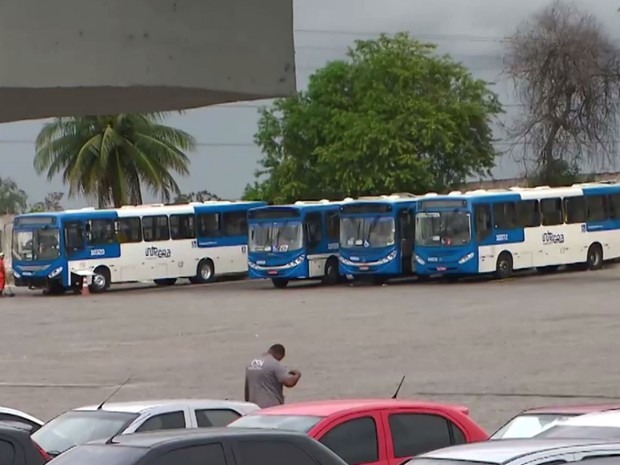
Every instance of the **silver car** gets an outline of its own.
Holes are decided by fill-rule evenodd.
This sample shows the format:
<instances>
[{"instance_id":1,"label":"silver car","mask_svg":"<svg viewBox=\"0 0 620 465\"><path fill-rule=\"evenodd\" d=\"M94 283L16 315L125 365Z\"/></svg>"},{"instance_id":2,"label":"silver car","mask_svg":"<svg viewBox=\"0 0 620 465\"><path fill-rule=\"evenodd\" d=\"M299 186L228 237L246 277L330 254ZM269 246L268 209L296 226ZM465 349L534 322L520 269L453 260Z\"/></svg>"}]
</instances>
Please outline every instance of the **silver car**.
<instances>
[{"instance_id":1,"label":"silver car","mask_svg":"<svg viewBox=\"0 0 620 465\"><path fill-rule=\"evenodd\" d=\"M406 462L406 465L555 465L576 462L587 459L587 465L603 465L610 460L616 464L620 463L620 442L607 442L599 440L570 440L548 439L507 439L507 440L472 443L440 449L420 455Z\"/></svg>"}]
</instances>

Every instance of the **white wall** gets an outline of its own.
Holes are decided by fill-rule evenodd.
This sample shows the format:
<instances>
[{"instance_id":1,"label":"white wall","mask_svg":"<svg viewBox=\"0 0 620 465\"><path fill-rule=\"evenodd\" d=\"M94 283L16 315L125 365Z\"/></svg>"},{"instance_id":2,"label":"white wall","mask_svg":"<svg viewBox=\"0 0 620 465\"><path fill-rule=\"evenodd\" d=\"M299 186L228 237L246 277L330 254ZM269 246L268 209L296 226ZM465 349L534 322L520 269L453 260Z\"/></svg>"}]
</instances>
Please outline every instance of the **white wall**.
<instances>
[{"instance_id":1,"label":"white wall","mask_svg":"<svg viewBox=\"0 0 620 465\"><path fill-rule=\"evenodd\" d=\"M296 90L292 0L53 0L6 0L0 3L0 122L60 115L166 110L206 106L211 104L291 95Z\"/></svg>"}]
</instances>

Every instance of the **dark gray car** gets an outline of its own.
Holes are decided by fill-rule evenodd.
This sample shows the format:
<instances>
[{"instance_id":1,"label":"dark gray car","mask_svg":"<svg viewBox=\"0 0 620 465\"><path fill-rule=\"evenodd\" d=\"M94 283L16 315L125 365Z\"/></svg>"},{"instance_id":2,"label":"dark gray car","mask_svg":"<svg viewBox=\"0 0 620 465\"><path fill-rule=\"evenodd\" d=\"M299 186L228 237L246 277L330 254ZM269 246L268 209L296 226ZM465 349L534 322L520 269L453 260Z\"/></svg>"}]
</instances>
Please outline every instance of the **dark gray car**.
<instances>
[{"instance_id":1,"label":"dark gray car","mask_svg":"<svg viewBox=\"0 0 620 465\"><path fill-rule=\"evenodd\" d=\"M491 441L468 444L439 449L416 457L405 463L409 465L555 465L580 461L587 458L587 465L601 465L598 461L606 461L612 458L620 465L620 442L614 442L598 440L522 439Z\"/></svg>"}]
</instances>

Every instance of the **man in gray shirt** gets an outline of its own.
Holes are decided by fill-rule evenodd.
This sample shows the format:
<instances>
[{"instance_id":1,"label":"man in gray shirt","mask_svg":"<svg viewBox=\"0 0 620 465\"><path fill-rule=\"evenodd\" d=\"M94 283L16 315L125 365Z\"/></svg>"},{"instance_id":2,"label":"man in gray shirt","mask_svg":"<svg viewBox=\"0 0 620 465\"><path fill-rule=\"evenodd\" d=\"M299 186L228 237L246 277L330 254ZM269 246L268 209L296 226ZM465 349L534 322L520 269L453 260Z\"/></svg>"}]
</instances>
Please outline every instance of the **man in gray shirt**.
<instances>
[{"instance_id":1,"label":"man in gray shirt","mask_svg":"<svg viewBox=\"0 0 620 465\"><path fill-rule=\"evenodd\" d=\"M285 357L285 349L283 345L279 344L273 344L268 351L259 358L255 359L246 367L245 380L245 400L256 404L261 408L265 408L284 404L283 386L290 388L294 387L299 381L301 374L298 370L289 370L281 364L281 360Z\"/></svg>"}]
</instances>

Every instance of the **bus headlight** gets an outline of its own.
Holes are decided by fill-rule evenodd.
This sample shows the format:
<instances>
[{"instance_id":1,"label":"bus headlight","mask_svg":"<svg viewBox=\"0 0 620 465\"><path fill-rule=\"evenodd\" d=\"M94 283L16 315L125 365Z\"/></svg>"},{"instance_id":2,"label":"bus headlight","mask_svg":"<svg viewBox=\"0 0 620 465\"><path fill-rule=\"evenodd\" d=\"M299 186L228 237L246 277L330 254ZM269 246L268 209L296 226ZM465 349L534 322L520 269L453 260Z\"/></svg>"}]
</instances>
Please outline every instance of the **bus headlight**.
<instances>
[{"instance_id":1,"label":"bus headlight","mask_svg":"<svg viewBox=\"0 0 620 465\"><path fill-rule=\"evenodd\" d=\"M252 269L256 269L258 268L256 264L254 262L250 261L248 261L248 267Z\"/></svg>"},{"instance_id":2,"label":"bus headlight","mask_svg":"<svg viewBox=\"0 0 620 465\"><path fill-rule=\"evenodd\" d=\"M421 257L416 254L415 257L416 262L421 265L425 265L425 260L421 258Z\"/></svg>"},{"instance_id":3,"label":"bus headlight","mask_svg":"<svg viewBox=\"0 0 620 465\"><path fill-rule=\"evenodd\" d=\"M379 261L378 264L383 265L381 264L385 264L395 259L397 255L397 254L396 250L393 250L390 254Z\"/></svg>"},{"instance_id":4,"label":"bus headlight","mask_svg":"<svg viewBox=\"0 0 620 465\"><path fill-rule=\"evenodd\" d=\"M51 279L55 278L56 277L61 273L63 269L62 267L57 267L59 268L56 268L48 274L48 278Z\"/></svg>"},{"instance_id":5,"label":"bus headlight","mask_svg":"<svg viewBox=\"0 0 620 465\"><path fill-rule=\"evenodd\" d=\"M475 255L474 252L471 252L461 258L458 262L458 264L462 264L461 265L472 259L474 256Z\"/></svg>"},{"instance_id":6,"label":"bus headlight","mask_svg":"<svg viewBox=\"0 0 620 465\"><path fill-rule=\"evenodd\" d=\"M18 279L22 277L21 276L17 271L13 270L13 277Z\"/></svg>"}]
</instances>

